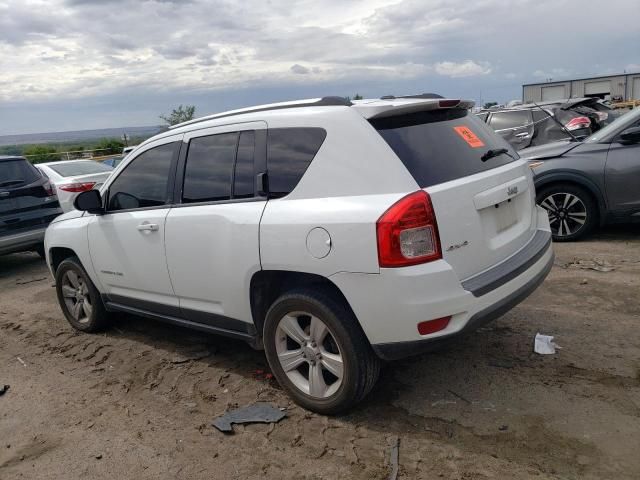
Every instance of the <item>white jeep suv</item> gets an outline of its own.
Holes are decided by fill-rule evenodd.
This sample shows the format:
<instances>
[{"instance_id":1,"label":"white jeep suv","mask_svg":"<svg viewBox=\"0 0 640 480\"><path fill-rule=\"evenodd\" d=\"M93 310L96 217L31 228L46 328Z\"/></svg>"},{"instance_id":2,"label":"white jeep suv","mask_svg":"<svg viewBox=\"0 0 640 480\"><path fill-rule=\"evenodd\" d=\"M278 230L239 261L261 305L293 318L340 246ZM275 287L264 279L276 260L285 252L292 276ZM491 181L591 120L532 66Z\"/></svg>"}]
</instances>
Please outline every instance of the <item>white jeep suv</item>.
<instances>
[{"instance_id":1,"label":"white jeep suv","mask_svg":"<svg viewBox=\"0 0 640 480\"><path fill-rule=\"evenodd\" d=\"M58 300L68 321L78 330L95 331L105 326L110 315L125 312L244 340L264 350L274 375L287 392L303 407L326 414L345 410L363 398L376 383L381 362L425 351L440 340L468 331L507 311L531 293L543 280L554 262L547 213L536 205L531 170L507 144L469 111L473 103L424 95L353 101L333 97L269 105L223 113L183 123L140 144L119 166L100 189L80 193L75 202L76 211L58 217L46 232L46 258L56 280Z\"/></svg>"}]
</instances>

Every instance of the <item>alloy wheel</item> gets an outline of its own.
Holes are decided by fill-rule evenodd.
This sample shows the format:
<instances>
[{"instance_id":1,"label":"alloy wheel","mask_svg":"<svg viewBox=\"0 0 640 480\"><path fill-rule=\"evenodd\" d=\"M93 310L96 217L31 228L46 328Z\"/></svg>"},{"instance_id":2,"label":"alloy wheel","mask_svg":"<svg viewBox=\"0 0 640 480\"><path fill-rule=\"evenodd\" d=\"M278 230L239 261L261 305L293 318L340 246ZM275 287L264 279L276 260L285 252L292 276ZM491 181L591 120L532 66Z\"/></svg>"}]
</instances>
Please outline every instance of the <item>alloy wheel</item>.
<instances>
[{"instance_id":1,"label":"alloy wheel","mask_svg":"<svg viewBox=\"0 0 640 480\"><path fill-rule=\"evenodd\" d=\"M332 396L341 386L344 374L344 361L337 343L333 334L325 323L317 317L305 312L291 312L280 319L276 332L276 351L280 365L291 382L302 392L312 397L322 399Z\"/></svg>"},{"instance_id":2,"label":"alloy wheel","mask_svg":"<svg viewBox=\"0 0 640 480\"><path fill-rule=\"evenodd\" d=\"M91 300L88 286L82 277L72 270L68 270L63 274L61 289L65 304L68 311L75 320L80 323L87 323L91 317L92 309Z\"/></svg>"},{"instance_id":3,"label":"alloy wheel","mask_svg":"<svg viewBox=\"0 0 640 480\"><path fill-rule=\"evenodd\" d=\"M576 234L584 225L587 219L587 209L583 201L577 196L571 193L563 192L551 193L541 201L540 205L548 211L550 226L553 234L559 237L563 237Z\"/></svg>"}]
</instances>

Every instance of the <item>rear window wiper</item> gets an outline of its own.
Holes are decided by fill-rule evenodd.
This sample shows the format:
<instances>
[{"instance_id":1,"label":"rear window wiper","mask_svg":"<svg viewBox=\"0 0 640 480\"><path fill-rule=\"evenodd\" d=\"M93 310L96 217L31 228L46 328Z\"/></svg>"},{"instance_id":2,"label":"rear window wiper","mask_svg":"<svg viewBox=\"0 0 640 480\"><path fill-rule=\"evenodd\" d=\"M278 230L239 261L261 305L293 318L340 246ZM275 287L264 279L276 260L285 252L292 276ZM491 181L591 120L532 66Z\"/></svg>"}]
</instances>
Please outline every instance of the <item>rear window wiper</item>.
<instances>
[{"instance_id":1,"label":"rear window wiper","mask_svg":"<svg viewBox=\"0 0 640 480\"><path fill-rule=\"evenodd\" d=\"M512 159L517 160L514 156L509 153L508 149L504 148L499 148L497 149L490 149L486 152L480 158L482 162L485 162L492 158L496 157L500 155L505 154L512 158Z\"/></svg>"},{"instance_id":2,"label":"rear window wiper","mask_svg":"<svg viewBox=\"0 0 640 480\"><path fill-rule=\"evenodd\" d=\"M24 183L24 180L22 179L16 179L14 180L10 180L2 182L0 182L0 187L4 187L8 186L13 185Z\"/></svg>"}]
</instances>

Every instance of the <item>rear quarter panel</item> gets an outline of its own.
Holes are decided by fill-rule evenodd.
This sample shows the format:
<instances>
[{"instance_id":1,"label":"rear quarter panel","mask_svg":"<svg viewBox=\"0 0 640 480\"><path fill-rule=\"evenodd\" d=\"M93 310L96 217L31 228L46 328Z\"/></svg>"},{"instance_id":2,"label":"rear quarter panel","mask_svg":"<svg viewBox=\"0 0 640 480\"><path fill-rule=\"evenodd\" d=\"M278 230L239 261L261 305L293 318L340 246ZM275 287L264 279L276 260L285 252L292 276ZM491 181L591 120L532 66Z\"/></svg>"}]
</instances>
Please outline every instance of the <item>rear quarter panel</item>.
<instances>
[{"instance_id":1,"label":"rear quarter panel","mask_svg":"<svg viewBox=\"0 0 640 480\"><path fill-rule=\"evenodd\" d=\"M388 145L365 119L352 109L335 107L303 115L275 112L266 118L269 128L311 126L325 128L327 137L296 188L284 198L268 201L261 221L260 234L260 245L262 269L299 271L327 276L342 271L378 273L376 221L391 205L408 193L419 190L418 185ZM307 238L310 231L318 226L330 234L330 253L324 258L315 258L307 249Z\"/></svg>"}]
</instances>

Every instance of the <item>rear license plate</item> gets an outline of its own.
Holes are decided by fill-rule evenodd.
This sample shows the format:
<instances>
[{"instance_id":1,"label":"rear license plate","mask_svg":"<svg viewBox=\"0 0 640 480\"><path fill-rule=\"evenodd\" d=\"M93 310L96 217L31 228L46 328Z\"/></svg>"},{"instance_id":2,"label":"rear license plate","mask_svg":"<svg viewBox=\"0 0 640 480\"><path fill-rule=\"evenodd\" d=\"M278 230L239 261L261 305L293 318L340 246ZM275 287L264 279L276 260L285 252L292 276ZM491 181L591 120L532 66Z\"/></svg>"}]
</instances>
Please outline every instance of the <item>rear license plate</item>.
<instances>
[{"instance_id":1,"label":"rear license plate","mask_svg":"<svg viewBox=\"0 0 640 480\"><path fill-rule=\"evenodd\" d=\"M498 204L496 211L496 219L497 231L501 232L507 229L513 225L517 222L517 213L514 202L508 200Z\"/></svg>"}]
</instances>

